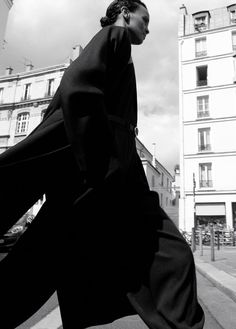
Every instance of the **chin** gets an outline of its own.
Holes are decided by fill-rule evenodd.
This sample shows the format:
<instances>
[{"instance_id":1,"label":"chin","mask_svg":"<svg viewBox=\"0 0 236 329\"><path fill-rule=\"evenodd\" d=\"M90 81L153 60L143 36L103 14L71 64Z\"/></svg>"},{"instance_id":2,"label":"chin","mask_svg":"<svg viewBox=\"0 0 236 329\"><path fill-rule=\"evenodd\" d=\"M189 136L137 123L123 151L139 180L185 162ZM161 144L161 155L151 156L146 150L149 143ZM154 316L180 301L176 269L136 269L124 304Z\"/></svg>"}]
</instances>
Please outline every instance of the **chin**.
<instances>
[{"instance_id":1,"label":"chin","mask_svg":"<svg viewBox=\"0 0 236 329\"><path fill-rule=\"evenodd\" d=\"M138 39L140 40L136 40L131 43L134 45L141 45L143 43L144 39Z\"/></svg>"}]
</instances>

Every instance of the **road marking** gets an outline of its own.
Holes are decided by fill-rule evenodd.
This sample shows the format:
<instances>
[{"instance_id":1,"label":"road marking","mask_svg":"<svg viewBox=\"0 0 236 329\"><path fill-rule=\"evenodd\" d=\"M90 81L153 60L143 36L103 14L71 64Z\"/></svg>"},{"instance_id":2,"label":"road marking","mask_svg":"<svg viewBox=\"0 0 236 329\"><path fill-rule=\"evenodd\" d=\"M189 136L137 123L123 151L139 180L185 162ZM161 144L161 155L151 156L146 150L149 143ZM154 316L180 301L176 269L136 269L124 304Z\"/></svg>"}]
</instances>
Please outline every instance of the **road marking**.
<instances>
[{"instance_id":1,"label":"road marking","mask_svg":"<svg viewBox=\"0 0 236 329\"><path fill-rule=\"evenodd\" d=\"M54 310L49 313L42 319L36 324L29 329L49 329L47 328L54 329L58 329L62 324L60 311L59 307L56 307Z\"/></svg>"}]
</instances>

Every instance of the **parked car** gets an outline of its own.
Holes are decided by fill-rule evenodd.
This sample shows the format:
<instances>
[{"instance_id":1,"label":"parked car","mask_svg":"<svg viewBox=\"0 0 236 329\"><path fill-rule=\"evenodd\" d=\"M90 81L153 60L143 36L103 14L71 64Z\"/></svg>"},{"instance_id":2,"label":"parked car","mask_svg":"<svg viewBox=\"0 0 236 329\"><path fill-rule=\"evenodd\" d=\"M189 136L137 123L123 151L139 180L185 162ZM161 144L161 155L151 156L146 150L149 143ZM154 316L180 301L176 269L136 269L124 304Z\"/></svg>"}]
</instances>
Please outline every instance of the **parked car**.
<instances>
[{"instance_id":1,"label":"parked car","mask_svg":"<svg viewBox=\"0 0 236 329\"><path fill-rule=\"evenodd\" d=\"M10 250L17 241L22 234L24 233L25 229L23 225L14 225L10 230L9 228L8 232L1 236L0 237L0 252L2 253L9 252Z\"/></svg>"}]
</instances>

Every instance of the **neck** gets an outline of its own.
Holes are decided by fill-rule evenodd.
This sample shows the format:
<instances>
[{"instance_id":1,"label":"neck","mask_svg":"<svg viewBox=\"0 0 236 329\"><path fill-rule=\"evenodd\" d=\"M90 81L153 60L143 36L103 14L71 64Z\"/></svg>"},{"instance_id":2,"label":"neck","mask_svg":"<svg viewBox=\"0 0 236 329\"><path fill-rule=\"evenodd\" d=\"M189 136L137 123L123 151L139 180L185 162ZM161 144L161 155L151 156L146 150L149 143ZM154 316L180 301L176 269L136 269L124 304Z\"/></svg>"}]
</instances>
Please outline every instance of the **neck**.
<instances>
[{"instance_id":1,"label":"neck","mask_svg":"<svg viewBox=\"0 0 236 329\"><path fill-rule=\"evenodd\" d=\"M127 27L127 25L123 17L118 17L115 23L113 24L114 26Z\"/></svg>"}]
</instances>

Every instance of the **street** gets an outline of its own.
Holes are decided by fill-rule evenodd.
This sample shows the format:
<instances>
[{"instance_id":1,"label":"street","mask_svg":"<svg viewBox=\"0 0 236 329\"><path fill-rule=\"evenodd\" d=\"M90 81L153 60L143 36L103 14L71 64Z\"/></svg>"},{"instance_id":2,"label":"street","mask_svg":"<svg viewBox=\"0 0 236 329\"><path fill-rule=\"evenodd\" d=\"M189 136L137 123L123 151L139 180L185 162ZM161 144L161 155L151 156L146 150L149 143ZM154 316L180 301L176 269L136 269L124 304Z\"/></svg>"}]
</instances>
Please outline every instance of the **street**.
<instances>
[{"instance_id":1,"label":"street","mask_svg":"<svg viewBox=\"0 0 236 329\"><path fill-rule=\"evenodd\" d=\"M204 329L233 329L230 319L232 316L231 312L233 311L232 307L235 307L235 312L232 314L236 314L236 307L232 301L215 287L205 278L201 274L197 273L198 291L200 302L204 310L206 318ZM23 324L15 329L38 329L42 328L53 329L62 329L59 309L56 294L54 294L44 306L31 318ZM93 327L95 329L147 329L147 328L138 316L131 316L116 321L111 324ZM221 323L219 323L219 318L221 319Z\"/></svg>"}]
</instances>

